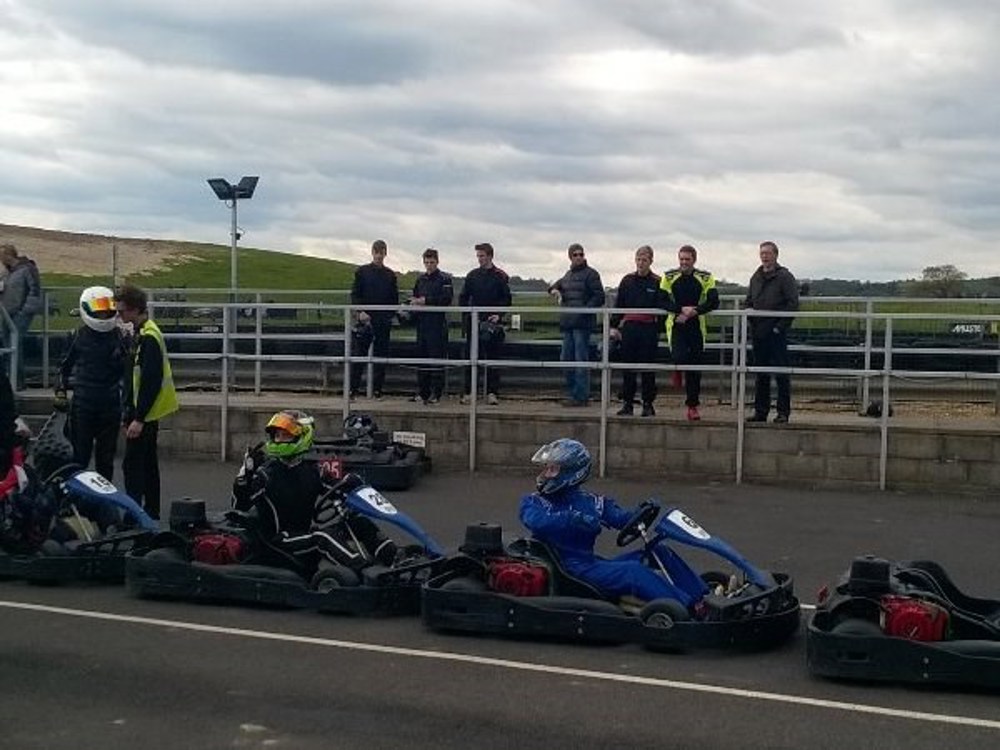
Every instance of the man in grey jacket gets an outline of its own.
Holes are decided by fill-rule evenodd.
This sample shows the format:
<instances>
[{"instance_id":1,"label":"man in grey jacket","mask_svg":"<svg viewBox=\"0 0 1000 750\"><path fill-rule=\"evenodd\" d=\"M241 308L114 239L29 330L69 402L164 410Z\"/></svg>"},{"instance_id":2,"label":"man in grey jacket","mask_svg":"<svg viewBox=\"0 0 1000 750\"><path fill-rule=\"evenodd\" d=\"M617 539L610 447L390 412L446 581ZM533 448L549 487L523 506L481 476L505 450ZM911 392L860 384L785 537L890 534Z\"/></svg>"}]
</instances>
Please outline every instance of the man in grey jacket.
<instances>
[{"instance_id":1,"label":"man in grey jacket","mask_svg":"<svg viewBox=\"0 0 1000 750\"><path fill-rule=\"evenodd\" d=\"M10 317L19 335L19 351L16 388L20 389L24 387L24 347L26 336L33 318L42 308L42 297L39 272L36 263L29 258L21 255L13 244L7 243L0 245L0 261L6 269L0 302ZM9 337L5 337L5 345L10 346L11 342Z\"/></svg>"},{"instance_id":2,"label":"man in grey jacket","mask_svg":"<svg viewBox=\"0 0 1000 750\"><path fill-rule=\"evenodd\" d=\"M766 241L759 245L760 266L751 277L745 307L750 309L793 312L799 310L799 292L796 280L790 271L777 263L778 247L774 242ZM787 350L787 332L794 319L790 317L751 316L748 320L753 346L754 365L758 367L771 366L784 368L789 366ZM758 373L756 377L754 414L748 421L755 422L766 422L770 407L770 385L771 373ZM788 374L774 374L777 385L777 413L774 423L786 423L790 415L790 379Z\"/></svg>"},{"instance_id":3,"label":"man in grey jacket","mask_svg":"<svg viewBox=\"0 0 1000 750\"><path fill-rule=\"evenodd\" d=\"M568 247L570 267L563 277L549 287L549 293L555 297L564 308L601 308L605 301L605 293L599 273L588 266L583 246L575 242ZM594 314L584 313L564 313L559 316L562 336L561 362L590 362L590 336L595 320ZM573 368L566 371L567 406L587 406L590 395L590 370L583 368Z\"/></svg>"}]
</instances>

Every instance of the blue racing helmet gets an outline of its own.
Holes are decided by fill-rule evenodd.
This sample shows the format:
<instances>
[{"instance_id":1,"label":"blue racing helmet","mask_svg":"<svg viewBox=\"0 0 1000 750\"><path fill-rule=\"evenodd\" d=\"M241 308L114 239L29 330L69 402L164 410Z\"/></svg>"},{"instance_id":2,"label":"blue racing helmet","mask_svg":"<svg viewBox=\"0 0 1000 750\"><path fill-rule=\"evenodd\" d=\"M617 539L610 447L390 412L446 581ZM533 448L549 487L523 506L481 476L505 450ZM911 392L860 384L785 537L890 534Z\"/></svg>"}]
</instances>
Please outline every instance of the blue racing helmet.
<instances>
[{"instance_id":1,"label":"blue racing helmet","mask_svg":"<svg viewBox=\"0 0 1000 750\"><path fill-rule=\"evenodd\" d=\"M544 495L551 495L563 489L580 485L589 477L592 466L592 459L586 447L577 440L562 438L540 447L532 458L532 463L545 465L536 480L537 490Z\"/></svg>"}]
</instances>

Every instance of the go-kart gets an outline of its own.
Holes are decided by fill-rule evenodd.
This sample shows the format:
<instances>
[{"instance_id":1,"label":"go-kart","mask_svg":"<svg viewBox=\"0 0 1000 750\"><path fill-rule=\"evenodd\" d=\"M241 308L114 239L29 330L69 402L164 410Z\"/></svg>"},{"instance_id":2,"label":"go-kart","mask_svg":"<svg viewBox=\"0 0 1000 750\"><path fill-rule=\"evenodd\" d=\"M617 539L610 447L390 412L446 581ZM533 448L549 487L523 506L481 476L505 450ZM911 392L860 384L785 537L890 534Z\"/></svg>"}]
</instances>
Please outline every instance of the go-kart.
<instances>
[{"instance_id":1,"label":"go-kart","mask_svg":"<svg viewBox=\"0 0 1000 750\"><path fill-rule=\"evenodd\" d=\"M208 521L203 500L178 500L171 503L170 530L155 536L147 546L134 549L127 557L127 591L139 597L209 601L311 609L323 612L363 615L418 614L420 606L420 587L432 574L442 558L443 549L414 521L358 476L349 475L330 488L326 494L334 499L350 532L353 513L400 530L418 543L400 548L393 563L387 566L368 560L359 570L322 560L318 552L304 556L291 555L269 543L260 534L255 512L228 511L220 518Z\"/></svg>"},{"instance_id":2,"label":"go-kart","mask_svg":"<svg viewBox=\"0 0 1000 750\"><path fill-rule=\"evenodd\" d=\"M866 681L885 681L1000 688L1000 601L972 597L960 591L940 564L930 561L899 562L868 556L856 558L832 591L826 586L820 592L817 608L807 628L807 662L810 672L826 677Z\"/></svg>"},{"instance_id":3,"label":"go-kart","mask_svg":"<svg viewBox=\"0 0 1000 750\"><path fill-rule=\"evenodd\" d=\"M798 630L799 607L789 575L758 570L726 542L709 534L680 510L670 508L660 519L661 506L646 500L618 533L617 542L621 548L641 539L644 547L620 556L641 561L657 571L695 603L690 607L671 597L644 602L627 597L614 602L595 587L569 574L549 545L535 539L519 539L504 547L500 526L485 523L467 528L465 544L423 588L423 618L432 629L597 642L636 643L655 649L677 651L707 647L759 648L779 644ZM670 541L709 551L730 562L736 573L708 572L699 575L666 543Z\"/></svg>"},{"instance_id":4,"label":"go-kart","mask_svg":"<svg viewBox=\"0 0 1000 750\"><path fill-rule=\"evenodd\" d=\"M346 476L351 473L359 476L378 491L399 491L409 489L421 475L430 471L431 462L424 449L394 441L390 433L377 431L368 436L358 438L348 437L316 440L308 456L325 464L324 471L331 476Z\"/></svg>"},{"instance_id":5,"label":"go-kart","mask_svg":"<svg viewBox=\"0 0 1000 750\"><path fill-rule=\"evenodd\" d=\"M61 407L53 412L40 430L31 453L31 464L20 468L28 480L24 492L11 492L0 503L0 577L51 583L88 580L93 581L121 582L124 577L126 551L151 537L160 526L132 499L96 472L83 469L74 462L73 449L66 435L68 411Z\"/></svg>"}]
</instances>

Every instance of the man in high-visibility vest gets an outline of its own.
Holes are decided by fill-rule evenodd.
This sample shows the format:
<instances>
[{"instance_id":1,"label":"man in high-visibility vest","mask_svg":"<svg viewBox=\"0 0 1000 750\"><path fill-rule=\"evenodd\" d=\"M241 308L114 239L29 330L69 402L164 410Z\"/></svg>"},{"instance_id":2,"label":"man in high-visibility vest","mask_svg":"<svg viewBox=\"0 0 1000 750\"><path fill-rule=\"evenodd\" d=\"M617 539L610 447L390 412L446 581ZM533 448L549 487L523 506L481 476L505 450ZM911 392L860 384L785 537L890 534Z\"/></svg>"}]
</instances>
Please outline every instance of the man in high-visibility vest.
<instances>
[{"instance_id":1,"label":"man in high-visibility vest","mask_svg":"<svg viewBox=\"0 0 1000 750\"><path fill-rule=\"evenodd\" d=\"M700 363L707 335L706 315L719 307L719 297L715 281L711 273L695 268L697 252L693 246L685 245L678 249L678 268L664 273L660 287L667 294L666 307L669 313L666 322L666 334L674 364L685 365ZM693 370L683 371L686 394L687 419L691 421L699 420L701 372Z\"/></svg>"},{"instance_id":2,"label":"man in high-visibility vest","mask_svg":"<svg viewBox=\"0 0 1000 750\"><path fill-rule=\"evenodd\" d=\"M133 285L123 285L116 294L115 299L121 321L132 325L134 330L130 372L126 372L123 423L125 427L126 444L122 467L126 492L153 518L160 518L160 481L157 450L158 429L160 420L178 410L178 401L163 335L158 327L148 316L146 291Z\"/></svg>"}]
</instances>

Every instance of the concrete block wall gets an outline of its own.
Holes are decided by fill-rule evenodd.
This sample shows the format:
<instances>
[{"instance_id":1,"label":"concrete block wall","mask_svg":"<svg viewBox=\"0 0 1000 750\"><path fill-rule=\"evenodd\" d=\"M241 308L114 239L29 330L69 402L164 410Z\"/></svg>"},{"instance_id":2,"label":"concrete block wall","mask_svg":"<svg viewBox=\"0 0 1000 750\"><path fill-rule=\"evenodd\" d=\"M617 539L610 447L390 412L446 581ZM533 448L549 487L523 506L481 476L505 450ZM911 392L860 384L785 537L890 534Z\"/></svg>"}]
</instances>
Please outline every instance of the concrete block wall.
<instances>
[{"instance_id":1,"label":"concrete block wall","mask_svg":"<svg viewBox=\"0 0 1000 750\"><path fill-rule=\"evenodd\" d=\"M790 484L810 488L837 487L878 488L880 434L874 422L850 426L817 425L800 422L779 427L772 425L746 425L743 464L743 481L764 484ZM695 424L674 421L610 418L608 424L607 476L632 476L640 467L645 475L693 481L735 481L737 425L726 422L705 421ZM891 427L888 445L887 486L892 489L975 493L1000 497L1000 434L957 426L947 432L913 427ZM573 437L585 443L596 455L599 442L599 423L595 415L547 415L483 413L476 422L478 468L488 471L525 470L536 447L559 437ZM438 470L465 470L468 465L468 413L430 410L414 411L383 409L375 418L384 430L412 430L426 433L429 452ZM186 408L162 425L160 444L163 455L216 460L221 453L219 409ZM273 407L232 408L229 415L228 456L237 459L246 445L259 441ZM340 409L312 409L319 435L340 435L341 421Z\"/></svg>"}]
</instances>

